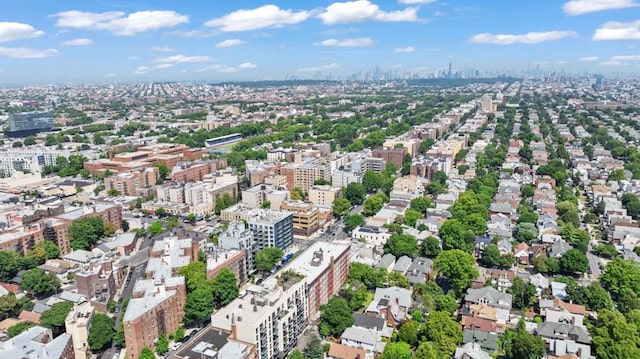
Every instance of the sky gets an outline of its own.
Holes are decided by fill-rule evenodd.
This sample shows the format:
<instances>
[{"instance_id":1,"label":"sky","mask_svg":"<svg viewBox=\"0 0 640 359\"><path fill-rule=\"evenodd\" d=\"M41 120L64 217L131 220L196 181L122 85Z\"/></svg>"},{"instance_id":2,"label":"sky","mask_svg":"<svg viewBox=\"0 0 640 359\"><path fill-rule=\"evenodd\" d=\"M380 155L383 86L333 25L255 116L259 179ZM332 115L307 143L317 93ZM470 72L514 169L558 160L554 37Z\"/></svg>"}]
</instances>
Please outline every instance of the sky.
<instances>
[{"instance_id":1,"label":"sky","mask_svg":"<svg viewBox=\"0 0 640 359\"><path fill-rule=\"evenodd\" d=\"M274 80L290 77L308 78L318 72L340 76L374 68L426 75L445 68L451 62L453 70L476 69L483 71L516 71L538 68L547 71L606 73L640 73L640 0L360 0L339 2L314 0L243 0L235 1L221 0L191 1L141 0L70 1L21 0L3 3L0 15L0 85L93 82Z\"/></svg>"}]
</instances>

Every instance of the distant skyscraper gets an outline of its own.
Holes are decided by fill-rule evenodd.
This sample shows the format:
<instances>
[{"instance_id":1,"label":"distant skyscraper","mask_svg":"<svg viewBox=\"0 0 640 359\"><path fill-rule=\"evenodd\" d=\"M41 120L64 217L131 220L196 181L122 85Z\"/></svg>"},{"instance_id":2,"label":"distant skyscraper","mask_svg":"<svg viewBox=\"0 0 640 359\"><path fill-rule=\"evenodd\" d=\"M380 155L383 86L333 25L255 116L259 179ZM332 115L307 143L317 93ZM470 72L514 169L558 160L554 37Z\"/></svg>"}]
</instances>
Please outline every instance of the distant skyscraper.
<instances>
[{"instance_id":1,"label":"distant skyscraper","mask_svg":"<svg viewBox=\"0 0 640 359\"><path fill-rule=\"evenodd\" d=\"M452 64L450 61L448 68L447 78L451 79L452 77Z\"/></svg>"},{"instance_id":2,"label":"distant skyscraper","mask_svg":"<svg viewBox=\"0 0 640 359\"><path fill-rule=\"evenodd\" d=\"M51 130L53 127L53 114L50 112L26 112L24 113L14 113L9 115L8 124L9 122L9 132L6 134L12 137L21 137L31 135L39 132Z\"/></svg>"}]
</instances>

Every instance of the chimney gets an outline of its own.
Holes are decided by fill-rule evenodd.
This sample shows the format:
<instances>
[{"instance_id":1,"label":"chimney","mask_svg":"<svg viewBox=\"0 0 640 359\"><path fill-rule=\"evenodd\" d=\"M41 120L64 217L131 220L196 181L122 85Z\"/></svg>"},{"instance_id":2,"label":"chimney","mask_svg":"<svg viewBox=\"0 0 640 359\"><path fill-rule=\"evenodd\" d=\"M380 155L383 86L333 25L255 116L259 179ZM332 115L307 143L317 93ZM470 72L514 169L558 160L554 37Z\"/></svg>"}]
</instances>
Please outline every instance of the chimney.
<instances>
[{"instance_id":1,"label":"chimney","mask_svg":"<svg viewBox=\"0 0 640 359\"><path fill-rule=\"evenodd\" d=\"M231 335L230 335L233 340L237 340L237 326L236 322L235 313L232 313L231 324Z\"/></svg>"}]
</instances>

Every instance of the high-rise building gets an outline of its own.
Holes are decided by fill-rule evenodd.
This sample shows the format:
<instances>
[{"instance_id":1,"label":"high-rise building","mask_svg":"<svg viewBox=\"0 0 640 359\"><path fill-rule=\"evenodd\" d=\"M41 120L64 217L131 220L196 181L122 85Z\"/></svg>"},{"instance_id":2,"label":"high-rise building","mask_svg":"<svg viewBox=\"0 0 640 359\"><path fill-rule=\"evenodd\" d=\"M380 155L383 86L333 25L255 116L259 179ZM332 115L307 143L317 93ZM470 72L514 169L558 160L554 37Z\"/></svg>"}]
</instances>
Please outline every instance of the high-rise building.
<instances>
[{"instance_id":1,"label":"high-rise building","mask_svg":"<svg viewBox=\"0 0 640 359\"><path fill-rule=\"evenodd\" d=\"M253 234L255 245L258 250L268 247L277 247L286 252L293 243L293 213L286 211L277 211L265 209L252 209L242 204L237 204L221 211L220 217L224 221L246 221L249 225L249 229Z\"/></svg>"},{"instance_id":2,"label":"high-rise building","mask_svg":"<svg viewBox=\"0 0 640 359\"><path fill-rule=\"evenodd\" d=\"M9 130L6 134L11 137L23 137L45 131L50 131L53 127L53 113L49 112L26 112L22 113L11 113L8 120Z\"/></svg>"},{"instance_id":3,"label":"high-rise building","mask_svg":"<svg viewBox=\"0 0 640 359\"><path fill-rule=\"evenodd\" d=\"M96 309L92 307L90 303L86 302L76 306L70 311L65 320L65 327L66 333L72 337L73 347L76 359L87 359L91 357L91 353L90 348L87 344L89 329Z\"/></svg>"},{"instance_id":4,"label":"high-rise building","mask_svg":"<svg viewBox=\"0 0 640 359\"><path fill-rule=\"evenodd\" d=\"M247 271L250 273L254 271L255 267L255 255L258 250L253 237L253 233L246 227L244 222L240 221L230 222L226 231L219 234L218 239L218 246L223 249L228 250L245 250Z\"/></svg>"}]
</instances>

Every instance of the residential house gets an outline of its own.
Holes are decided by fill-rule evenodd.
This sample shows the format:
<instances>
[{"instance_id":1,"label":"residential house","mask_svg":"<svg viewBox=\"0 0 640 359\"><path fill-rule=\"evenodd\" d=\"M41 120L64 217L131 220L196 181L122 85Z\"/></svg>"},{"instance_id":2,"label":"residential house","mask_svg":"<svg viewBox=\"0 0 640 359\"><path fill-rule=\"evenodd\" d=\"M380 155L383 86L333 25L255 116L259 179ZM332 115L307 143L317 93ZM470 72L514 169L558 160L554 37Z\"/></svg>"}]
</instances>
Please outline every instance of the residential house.
<instances>
[{"instance_id":1,"label":"residential house","mask_svg":"<svg viewBox=\"0 0 640 359\"><path fill-rule=\"evenodd\" d=\"M469 289L464 299L467 305L476 304L485 304L491 307L510 310L512 305L512 294L503 293L492 287L484 287L479 289Z\"/></svg>"},{"instance_id":2,"label":"residential house","mask_svg":"<svg viewBox=\"0 0 640 359\"><path fill-rule=\"evenodd\" d=\"M383 255L379 262L378 262L373 266L376 268L383 268L389 273L392 271L396 263L396 259L394 255L389 253Z\"/></svg>"},{"instance_id":3,"label":"residential house","mask_svg":"<svg viewBox=\"0 0 640 359\"><path fill-rule=\"evenodd\" d=\"M327 359L366 359L366 353L364 349L360 348L356 348L336 343L330 343L329 350L327 354Z\"/></svg>"},{"instance_id":4,"label":"residential house","mask_svg":"<svg viewBox=\"0 0 640 359\"><path fill-rule=\"evenodd\" d=\"M403 257L398 258L393 268L393 271L397 271L398 272L404 276L407 272L412 263L412 259L410 257L406 256L401 256Z\"/></svg>"},{"instance_id":5,"label":"residential house","mask_svg":"<svg viewBox=\"0 0 640 359\"><path fill-rule=\"evenodd\" d=\"M501 255L505 255L512 254L513 252L513 246L509 240L501 239L496 244Z\"/></svg>"},{"instance_id":6,"label":"residential house","mask_svg":"<svg viewBox=\"0 0 640 359\"><path fill-rule=\"evenodd\" d=\"M493 357L483 350L479 344L472 342L468 342L462 348L457 348L453 356L453 359L493 359Z\"/></svg>"},{"instance_id":7,"label":"residential house","mask_svg":"<svg viewBox=\"0 0 640 359\"><path fill-rule=\"evenodd\" d=\"M559 258L565 254L568 250L572 249L572 246L562 238L551 245L548 255L551 258Z\"/></svg>"},{"instance_id":8,"label":"residential house","mask_svg":"<svg viewBox=\"0 0 640 359\"><path fill-rule=\"evenodd\" d=\"M433 268L433 261L430 259L422 257L416 257L413 261L409 267L405 275L411 285L418 284L418 283L422 284L426 283L429 279Z\"/></svg>"},{"instance_id":9,"label":"residential house","mask_svg":"<svg viewBox=\"0 0 640 359\"><path fill-rule=\"evenodd\" d=\"M574 354L580 358L590 358L591 354L591 345L592 341L590 335L584 327L561 323L547 322L539 324L533 333L540 336L547 343L548 351L552 354L558 356L569 354Z\"/></svg>"},{"instance_id":10,"label":"residential house","mask_svg":"<svg viewBox=\"0 0 640 359\"><path fill-rule=\"evenodd\" d=\"M529 283L535 286L538 298L539 297L540 298L542 291L548 288L549 286L549 281L545 276L540 273L535 274L529 277Z\"/></svg>"},{"instance_id":11,"label":"residential house","mask_svg":"<svg viewBox=\"0 0 640 359\"><path fill-rule=\"evenodd\" d=\"M545 317L545 322L551 322L575 325L576 326L585 327L584 322L584 316L587 314L585 306L565 302L557 297L551 300L540 300L540 309L541 315Z\"/></svg>"},{"instance_id":12,"label":"residential house","mask_svg":"<svg viewBox=\"0 0 640 359\"><path fill-rule=\"evenodd\" d=\"M475 343L479 344L482 349L490 353L494 353L498 346L498 335L494 333L486 332L487 331L468 329L463 329L463 343Z\"/></svg>"},{"instance_id":13,"label":"residential house","mask_svg":"<svg viewBox=\"0 0 640 359\"><path fill-rule=\"evenodd\" d=\"M513 270L509 270L491 269L489 273L492 283L499 291L504 292L511 288L513 280L517 274Z\"/></svg>"},{"instance_id":14,"label":"residential house","mask_svg":"<svg viewBox=\"0 0 640 359\"><path fill-rule=\"evenodd\" d=\"M526 242L522 242L520 243L514 247L514 255L518 263L528 265L530 256L529 247Z\"/></svg>"},{"instance_id":15,"label":"residential house","mask_svg":"<svg viewBox=\"0 0 640 359\"><path fill-rule=\"evenodd\" d=\"M369 315L373 315L384 319L393 326L396 326L401 323L407 318L408 312L412 304L412 292L411 290L398 287L389 287L387 288L377 288L373 300L366 309L365 314Z\"/></svg>"}]
</instances>

